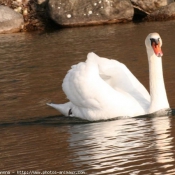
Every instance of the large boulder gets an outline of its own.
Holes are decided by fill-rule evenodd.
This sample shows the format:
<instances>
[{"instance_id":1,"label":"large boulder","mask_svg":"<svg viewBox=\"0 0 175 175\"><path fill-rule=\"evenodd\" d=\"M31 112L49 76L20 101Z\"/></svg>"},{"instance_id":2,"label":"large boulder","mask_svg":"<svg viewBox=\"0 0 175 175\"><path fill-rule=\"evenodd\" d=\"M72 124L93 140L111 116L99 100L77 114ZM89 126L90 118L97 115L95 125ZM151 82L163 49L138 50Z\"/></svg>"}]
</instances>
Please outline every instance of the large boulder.
<instances>
[{"instance_id":1,"label":"large boulder","mask_svg":"<svg viewBox=\"0 0 175 175\"><path fill-rule=\"evenodd\" d=\"M21 29L24 22L23 17L22 15L18 13L6 6L0 5L0 33L8 33L19 32Z\"/></svg>"},{"instance_id":2,"label":"large boulder","mask_svg":"<svg viewBox=\"0 0 175 175\"><path fill-rule=\"evenodd\" d=\"M131 0L131 2L133 5L133 7L139 10L145 12L143 13L149 14L154 11L173 2L175 1L173 0Z\"/></svg>"},{"instance_id":3,"label":"large boulder","mask_svg":"<svg viewBox=\"0 0 175 175\"><path fill-rule=\"evenodd\" d=\"M149 15L147 16L145 20L150 21L162 21L171 19L175 19L175 2L173 3L172 3L155 11Z\"/></svg>"},{"instance_id":4,"label":"large boulder","mask_svg":"<svg viewBox=\"0 0 175 175\"><path fill-rule=\"evenodd\" d=\"M111 23L115 23L120 22L131 21L133 17L134 13L134 11L131 3L130 0L63 0L65 1L59 0L50 0L48 4L49 6L49 12L52 19L58 24L63 26L67 26L88 25L96 24Z\"/></svg>"}]
</instances>

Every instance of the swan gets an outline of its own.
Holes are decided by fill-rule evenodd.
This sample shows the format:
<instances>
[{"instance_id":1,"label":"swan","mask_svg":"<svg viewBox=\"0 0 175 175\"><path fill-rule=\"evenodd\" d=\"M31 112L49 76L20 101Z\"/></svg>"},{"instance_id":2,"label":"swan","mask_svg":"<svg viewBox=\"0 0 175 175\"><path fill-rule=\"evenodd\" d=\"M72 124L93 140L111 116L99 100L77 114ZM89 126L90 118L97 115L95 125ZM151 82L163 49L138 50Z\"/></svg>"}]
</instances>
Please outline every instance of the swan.
<instances>
[{"instance_id":1,"label":"swan","mask_svg":"<svg viewBox=\"0 0 175 175\"><path fill-rule=\"evenodd\" d=\"M146 37L145 42L149 65L150 95L146 89L124 64L118 61L101 57L92 52L87 55L87 59L85 62L81 62L76 65L73 65L65 77L63 81L62 87L64 92L69 100L69 102L62 104L58 104L48 103L48 105L56 109L66 116L74 116L79 118L88 120L92 121L101 120L105 120L121 116L133 117L153 113L160 110L164 110L169 109L169 105L166 93L164 82L162 66L162 58L163 54L161 49L162 43L162 39L158 33L151 33Z\"/></svg>"}]
</instances>

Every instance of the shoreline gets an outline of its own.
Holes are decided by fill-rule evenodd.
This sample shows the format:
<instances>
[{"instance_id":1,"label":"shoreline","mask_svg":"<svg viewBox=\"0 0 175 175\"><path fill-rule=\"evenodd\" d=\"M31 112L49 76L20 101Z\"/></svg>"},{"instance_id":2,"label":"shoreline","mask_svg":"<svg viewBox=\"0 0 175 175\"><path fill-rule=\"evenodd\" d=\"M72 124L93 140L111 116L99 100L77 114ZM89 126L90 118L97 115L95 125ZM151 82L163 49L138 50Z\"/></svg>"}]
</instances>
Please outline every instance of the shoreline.
<instances>
[{"instance_id":1,"label":"shoreline","mask_svg":"<svg viewBox=\"0 0 175 175\"><path fill-rule=\"evenodd\" d=\"M171 4L158 8L155 12L157 13L147 13L142 10L142 11L139 10L133 6L133 10L134 10L133 14L132 19L119 19L103 20L102 18L98 20L94 21L93 20L89 21L78 21L74 23L67 21L66 20L64 24L62 24L50 18L52 17L49 14L49 8L48 3L49 5L49 0L1 0L0 5L3 5L8 7L19 13L23 16L24 22L24 23L21 29L21 33L22 32L41 31L50 30L57 28L70 27L76 27L87 26L102 25L118 23L135 22L140 22L159 21L163 21L174 20L175 18L175 12L173 12L173 15L167 15L165 11L163 15L163 13L161 13L161 9L165 10L167 6L167 12L168 10L169 5L175 4L175 2L169 3ZM156 12L158 11L159 13Z\"/></svg>"}]
</instances>

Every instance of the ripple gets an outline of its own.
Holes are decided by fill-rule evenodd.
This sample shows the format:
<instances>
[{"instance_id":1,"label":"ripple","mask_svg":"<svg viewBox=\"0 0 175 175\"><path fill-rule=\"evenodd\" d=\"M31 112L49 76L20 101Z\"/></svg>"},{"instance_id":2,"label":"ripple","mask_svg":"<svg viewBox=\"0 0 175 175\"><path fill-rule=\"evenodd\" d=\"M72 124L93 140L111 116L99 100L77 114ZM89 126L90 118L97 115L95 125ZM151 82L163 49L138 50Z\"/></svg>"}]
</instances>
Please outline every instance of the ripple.
<instances>
[{"instance_id":1,"label":"ripple","mask_svg":"<svg viewBox=\"0 0 175 175\"><path fill-rule=\"evenodd\" d=\"M101 123L96 123L83 125L73 126L69 129L70 134L69 145L70 143L70 148L74 153L76 157L73 161L75 164L83 166L90 166L86 169L87 173L97 169L99 169L101 174L106 174L110 172L121 174L130 172L134 170L131 174L138 173L145 173L137 169L146 169L148 173L154 170L154 166L159 166L164 167L164 171L168 168L174 168L174 158L172 138L169 132L167 132L170 126L170 121L169 117L164 117L162 118L153 118L147 121L143 120L129 119L124 120ZM166 164L165 168L163 165Z\"/></svg>"}]
</instances>

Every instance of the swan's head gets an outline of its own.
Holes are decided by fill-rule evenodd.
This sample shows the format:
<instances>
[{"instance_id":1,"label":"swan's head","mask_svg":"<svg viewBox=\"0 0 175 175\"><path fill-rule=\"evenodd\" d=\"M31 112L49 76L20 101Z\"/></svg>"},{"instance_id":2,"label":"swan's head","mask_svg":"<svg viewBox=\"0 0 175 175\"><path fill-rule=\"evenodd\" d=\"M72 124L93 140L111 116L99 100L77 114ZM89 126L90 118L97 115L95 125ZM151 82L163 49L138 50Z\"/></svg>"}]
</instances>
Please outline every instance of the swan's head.
<instances>
[{"instance_id":1,"label":"swan's head","mask_svg":"<svg viewBox=\"0 0 175 175\"><path fill-rule=\"evenodd\" d=\"M145 43L147 50L147 52L151 53L149 54L154 54L158 57L162 57L163 55L163 53L161 49L162 44L162 40L159 34L157 33L151 33L146 37L145 42Z\"/></svg>"}]
</instances>

